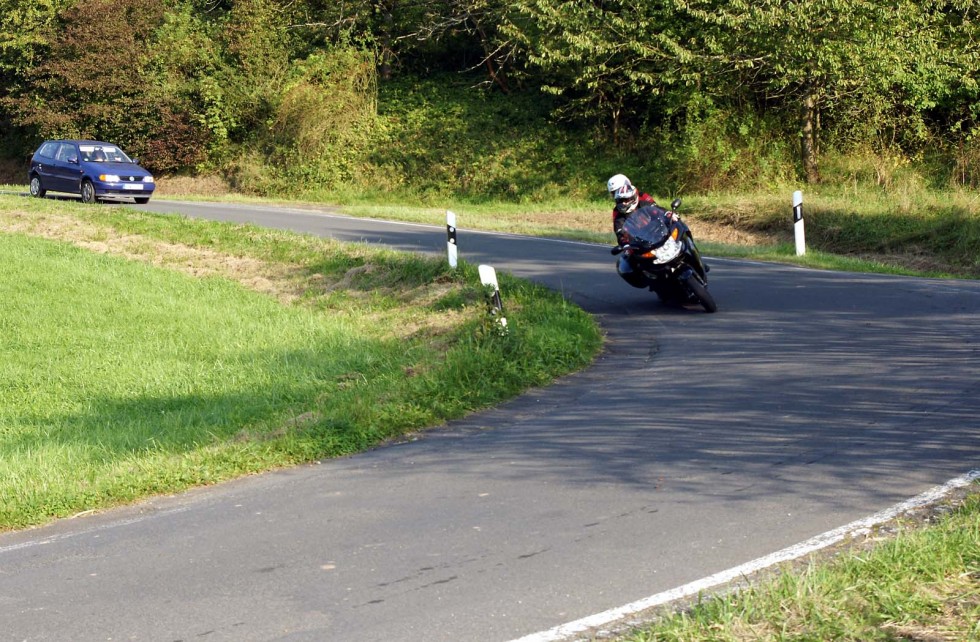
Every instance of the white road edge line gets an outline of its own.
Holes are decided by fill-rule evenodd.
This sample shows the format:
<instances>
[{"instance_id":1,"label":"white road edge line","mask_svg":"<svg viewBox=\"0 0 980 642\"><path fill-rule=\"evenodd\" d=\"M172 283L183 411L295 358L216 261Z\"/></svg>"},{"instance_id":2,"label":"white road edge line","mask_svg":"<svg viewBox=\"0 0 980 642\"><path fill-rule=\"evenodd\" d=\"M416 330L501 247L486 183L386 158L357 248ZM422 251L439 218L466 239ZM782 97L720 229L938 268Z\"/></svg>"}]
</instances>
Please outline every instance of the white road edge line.
<instances>
[{"instance_id":1,"label":"white road edge line","mask_svg":"<svg viewBox=\"0 0 980 642\"><path fill-rule=\"evenodd\" d=\"M980 478L980 468L864 519L858 520L824 533L798 544L738 566L652 596L543 631L522 637L510 642L557 642L573 636L631 616L650 608L695 595L702 591L728 582L783 562L793 560L841 541L847 536L866 533L874 526L888 521L906 512L935 502L957 489L967 486Z\"/></svg>"}]
</instances>

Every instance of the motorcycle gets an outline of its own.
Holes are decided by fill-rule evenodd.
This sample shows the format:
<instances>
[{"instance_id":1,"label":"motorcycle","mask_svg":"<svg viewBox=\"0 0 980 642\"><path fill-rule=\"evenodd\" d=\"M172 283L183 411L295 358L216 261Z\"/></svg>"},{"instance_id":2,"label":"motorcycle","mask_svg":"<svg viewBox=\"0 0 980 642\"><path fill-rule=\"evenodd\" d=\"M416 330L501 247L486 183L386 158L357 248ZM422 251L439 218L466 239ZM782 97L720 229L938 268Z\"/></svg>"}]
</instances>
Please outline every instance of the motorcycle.
<instances>
[{"instance_id":1,"label":"motorcycle","mask_svg":"<svg viewBox=\"0 0 980 642\"><path fill-rule=\"evenodd\" d=\"M620 276L631 285L638 288L647 288L657 294L662 302L684 305L700 304L707 313L714 313L717 309L716 301L708 290L707 274L710 269L702 260L689 227L674 213L681 205L680 199L674 199L670 211L658 205L649 205L637 208L623 223L621 238L626 241L612 249L612 255L621 255L617 267Z\"/></svg>"}]
</instances>

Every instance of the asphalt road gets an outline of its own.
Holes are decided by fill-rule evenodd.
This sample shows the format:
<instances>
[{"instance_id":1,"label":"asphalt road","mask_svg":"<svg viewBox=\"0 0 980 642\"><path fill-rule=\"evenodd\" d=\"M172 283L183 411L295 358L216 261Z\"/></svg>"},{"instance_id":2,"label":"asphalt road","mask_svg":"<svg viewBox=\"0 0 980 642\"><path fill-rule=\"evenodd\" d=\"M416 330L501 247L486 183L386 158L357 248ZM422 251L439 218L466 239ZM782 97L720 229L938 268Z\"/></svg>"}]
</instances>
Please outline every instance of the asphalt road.
<instances>
[{"instance_id":1,"label":"asphalt road","mask_svg":"<svg viewBox=\"0 0 980 642\"><path fill-rule=\"evenodd\" d=\"M620 282L607 247L470 232L459 214L460 257L543 282L599 317L608 334L608 349L593 367L496 408L433 430L417 441L151 501L126 509L63 521L49 527L0 536L0 640L182 640L505 641L530 635L718 573L856 520L980 467L980 283L824 272L751 262L709 259L718 314L662 307L654 296ZM295 210L155 201L151 209L301 231L411 250L445 252L444 228L384 223Z\"/></svg>"}]
</instances>

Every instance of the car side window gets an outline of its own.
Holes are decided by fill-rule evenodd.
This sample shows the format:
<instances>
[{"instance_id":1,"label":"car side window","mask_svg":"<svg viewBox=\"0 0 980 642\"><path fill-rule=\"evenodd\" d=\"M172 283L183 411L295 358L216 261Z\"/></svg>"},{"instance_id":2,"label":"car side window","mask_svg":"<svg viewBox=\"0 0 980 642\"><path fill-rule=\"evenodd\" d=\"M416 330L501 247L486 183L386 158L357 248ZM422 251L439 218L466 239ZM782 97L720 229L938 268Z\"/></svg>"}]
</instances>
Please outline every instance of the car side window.
<instances>
[{"instance_id":1,"label":"car side window","mask_svg":"<svg viewBox=\"0 0 980 642\"><path fill-rule=\"evenodd\" d=\"M77 159L78 155L75 146L71 144L63 143L59 149L57 156L57 160L65 162L69 162L71 158Z\"/></svg>"},{"instance_id":2,"label":"car side window","mask_svg":"<svg viewBox=\"0 0 980 642\"><path fill-rule=\"evenodd\" d=\"M59 144L53 142L49 142L42 145L38 151L38 155L44 158L54 158Z\"/></svg>"}]
</instances>

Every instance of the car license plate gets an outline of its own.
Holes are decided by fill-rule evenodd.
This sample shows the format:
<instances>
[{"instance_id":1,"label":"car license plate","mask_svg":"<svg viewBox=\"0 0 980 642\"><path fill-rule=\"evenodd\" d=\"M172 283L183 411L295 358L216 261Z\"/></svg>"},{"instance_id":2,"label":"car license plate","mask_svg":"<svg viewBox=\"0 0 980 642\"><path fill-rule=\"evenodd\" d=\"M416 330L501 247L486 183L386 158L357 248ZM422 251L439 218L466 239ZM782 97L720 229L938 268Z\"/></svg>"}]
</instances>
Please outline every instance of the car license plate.
<instances>
[{"instance_id":1,"label":"car license plate","mask_svg":"<svg viewBox=\"0 0 980 642\"><path fill-rule=\"evenodd\" d=\"M127 190L143 190L143 186L142 183L138 184L130 184L128 183L123 185L123 188Z\"/></svg>"}]
</instances>

